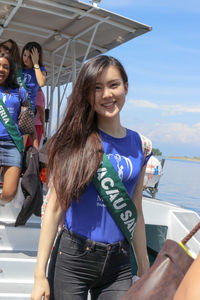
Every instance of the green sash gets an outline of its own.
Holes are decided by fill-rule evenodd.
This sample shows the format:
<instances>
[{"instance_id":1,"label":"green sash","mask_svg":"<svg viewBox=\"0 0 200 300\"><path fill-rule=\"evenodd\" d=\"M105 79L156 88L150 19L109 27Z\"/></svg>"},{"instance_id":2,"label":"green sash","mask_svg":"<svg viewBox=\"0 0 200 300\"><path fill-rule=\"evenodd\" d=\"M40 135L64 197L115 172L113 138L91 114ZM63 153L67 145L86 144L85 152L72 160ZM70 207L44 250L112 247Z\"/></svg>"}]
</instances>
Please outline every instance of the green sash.
<instances>
[{"instance_id":1,"label":"green sash","mask_svg":"<svg viewBox=\"0 0 200 300\"><path fill-rule=\"evenodd\" d=\"M20 152L22 152L24 148L24 145L23 140L19 133L15 124L6 106L1 98L0 99L0 119L8 132L13 140L16 146Z\"/></svg>"},{"instance_id":2,"label":"green sash","mask_svg":"<svg viewBox=\"0 0 200 300\"><path fill-rule=\"evenodd\" d=\"M22 85L22 86L26 91L27 89L27 88L24 81L22 69L19 65L18 67L17 65L16 72L17 79L20 78L20 85Z\"/></svg>"},{"instance_id":3,"label":"green sash","mask_svg":"<svg viewBox=\"0 0 200 300\"><path fill-rule=\"evenodd\" d=\"M21 79L17 81L21 83L20 84L27 92L28 93L27 87L26 86L24 80L22 69L19 65L16 70L16 75L18 80L19 78ZM28 99L30 108L34 111L33 108L31 101Z\"/></svg>"},{"instance_id":4,"label":"green sash","mask_svg":"<svg viewBox=\"0 0 200 300\"><path fill-rule=\"evenodd\" d=\"M102 162L96 173L95 177L93 178L93 182L100 196L103 200L108 210L131 246L132 254L133 256L133 249L132 242L133 234L137 219L137 210L125 187L122 182L114 168L112 164L104 152Z\"/></svg>"}]
</instances>

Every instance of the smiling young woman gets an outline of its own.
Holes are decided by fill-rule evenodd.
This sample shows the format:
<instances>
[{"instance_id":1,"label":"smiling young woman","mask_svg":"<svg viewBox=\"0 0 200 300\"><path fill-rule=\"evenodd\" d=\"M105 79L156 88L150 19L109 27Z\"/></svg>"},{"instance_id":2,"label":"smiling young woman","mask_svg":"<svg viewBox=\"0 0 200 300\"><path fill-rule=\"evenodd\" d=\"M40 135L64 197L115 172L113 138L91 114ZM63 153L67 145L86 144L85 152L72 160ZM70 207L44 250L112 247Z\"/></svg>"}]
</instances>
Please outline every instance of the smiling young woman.
<instances>
[{"instance_id":1,"label":"smiling young woman","mask_svg":"<svg viewBox=\"0 0 200 300\"><path fill-rule=\"evenodd\" d=\"M149 268L146 246L145 229L142 208L142 195L144 174L147 162L151 154L151 145L147 153L143 151L141 136L136 132L122 126L120 120L120 112L124 105L126 95L128 91L128 79L124 68L117 59L107 56L98 56L85 64L81 70L71 94L62 124L49 143L48 171L50 180L49 185L49 199L42 224L35 275L35 281L31 299L35 300L44 297L57 300L66 299L70 300L75 299L86 300L89 290L93 299L110 300L119 300L129 288L132 282L131 259L129 242L133 246L138 266L138 275L140 276ZM46 267L58 226L64 214L64 226L54 248L49 266L49 275L47 281L46 274ZM129 240L110 210L110 203L118 213L120 208L126 210L118 215L124 226L128 228ZM105 201L104 197L98 189L96 183L102 179L101 184L109 201ZM108 168L102 165L104 161L108 164L115 176L116 181L107 174ZM128 196L127 203L121 195L121 188L125 190ZM119 192L116 184L120 185Z\"/></svg>"},{"instance_id":2,"label":"smiling young woman","mask_svg":"<svg viewBox=\"0 0 200 300\"><path fill-rule=\"evenodd\" d=\"M13 62L10 57L5 54L0 53L0 166L4 173L4 180L2 192L0 195L0 201L1 205L4 205L12 200L16 193L19 179L22 162L22 157L23 143L21 134L18 128L18 117L20 108L19 93L19 85L17 84L15 72L15 66ZM24 103L26 96L26 92L22 87L21 91L21 95L22 103Z\"/></svg>"}]
</instances>

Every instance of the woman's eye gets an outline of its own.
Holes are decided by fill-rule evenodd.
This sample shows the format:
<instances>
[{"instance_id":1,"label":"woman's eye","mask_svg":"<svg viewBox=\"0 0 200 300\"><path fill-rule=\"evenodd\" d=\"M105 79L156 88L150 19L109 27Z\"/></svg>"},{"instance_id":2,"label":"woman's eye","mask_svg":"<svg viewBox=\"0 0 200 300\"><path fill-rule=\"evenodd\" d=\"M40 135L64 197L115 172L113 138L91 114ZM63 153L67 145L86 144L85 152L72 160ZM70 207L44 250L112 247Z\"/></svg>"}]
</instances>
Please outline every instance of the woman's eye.
<instances>
[{"instance_id":1,"label":"woman's eye","mask_svg":"<svg viewBox=\"0 0 200 300\"><path fill-rule=\"evenodd\" d=\"M112 83L111 85L112 89L114 87L116 87L120 84L116 83Z\"/></svg>"},{"instance_id":2,"label":"woman's eye","mask_svg":"<svg viewBox=\"0 0 200 300\"><path fill-rule=\"evenodd\" d=\"M100 90L102 88L100 86L96 86L96 90Z\"/></svg>"}]
</instances>

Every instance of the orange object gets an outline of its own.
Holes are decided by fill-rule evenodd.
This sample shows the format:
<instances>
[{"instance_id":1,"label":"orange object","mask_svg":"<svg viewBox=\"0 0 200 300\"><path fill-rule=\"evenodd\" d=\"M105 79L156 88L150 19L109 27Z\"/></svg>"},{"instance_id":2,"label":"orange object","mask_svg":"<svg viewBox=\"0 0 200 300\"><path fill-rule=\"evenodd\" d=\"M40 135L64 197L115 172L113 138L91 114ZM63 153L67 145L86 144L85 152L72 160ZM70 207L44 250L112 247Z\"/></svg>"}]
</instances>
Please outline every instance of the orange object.
<instances>
[{"instance_id":1,"label":"orange object","mask_svg":"<svg viewBox=\"0 0 200 300\"><path fill-rule=\"evenodd\" d=\"M42 168L40 174L40 180L44 183L46 183L47 177L47 169L46 168Z\"/></svg>"}]
</instances>

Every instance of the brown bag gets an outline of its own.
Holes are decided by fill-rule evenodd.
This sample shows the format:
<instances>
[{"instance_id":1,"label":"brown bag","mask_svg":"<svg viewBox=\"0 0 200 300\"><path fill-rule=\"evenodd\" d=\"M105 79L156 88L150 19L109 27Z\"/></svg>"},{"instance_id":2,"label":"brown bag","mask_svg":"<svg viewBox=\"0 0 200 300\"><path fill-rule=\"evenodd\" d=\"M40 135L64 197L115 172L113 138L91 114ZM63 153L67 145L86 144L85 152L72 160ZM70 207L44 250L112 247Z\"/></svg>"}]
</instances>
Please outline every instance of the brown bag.
<instances>
[{"instance_id":1,"label":"brown bag","mask_svg":"<svg viewBox=\"0 0 200 300\"><path fill-rule=\"evenodd\" d=\"M34 124L34 113L29 104L28 95L28 93L26 99L22 105L21 102L21 86L19 89L19 98L21 106L20 112L18 118L18 128L22 135L31 134L34 132L35 125Z\"/></svg>"},{"instance_id":2,"label":"brown bag","mask_svg":"<svg viewBox=\"0 0 200 300\"><path fill-rule=\"evenodd\" d=\"M138 280L133 285L123 297L121 300L172 300L179 285L185 274L194 260L192 257L188 255L181 245L172 240L166 240L157 257L154 263L150 269ZM200 221L187 236L183 239L182 244L185 245L190 238L195 234L200 227Z\"/></svg>"}]
</instances>

